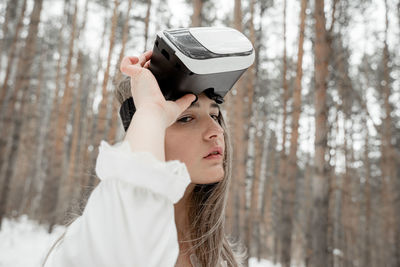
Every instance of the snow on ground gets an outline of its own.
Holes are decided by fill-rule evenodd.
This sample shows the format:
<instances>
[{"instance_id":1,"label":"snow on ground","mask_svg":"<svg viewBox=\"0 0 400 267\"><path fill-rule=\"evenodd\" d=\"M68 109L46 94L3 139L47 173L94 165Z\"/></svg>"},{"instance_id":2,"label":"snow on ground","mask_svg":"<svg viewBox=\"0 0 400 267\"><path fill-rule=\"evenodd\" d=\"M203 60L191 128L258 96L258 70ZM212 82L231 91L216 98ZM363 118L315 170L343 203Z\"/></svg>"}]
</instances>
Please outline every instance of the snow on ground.
<instances>
[{"instance_id":1,"label":"snow on ground","mask_svg":"<svg viewBox=\"0 0 400 267\"><path fill-rule=\"evenodd\" d=\"M3 220L2 229L0 232L0 267L39 267L47 252L51 246L63 232L65 228L61 226L55 227L53 232L51 235L47 233L45 226L41 225L34 221L29 220L27 216L22 216L17 219L12 220L8 219Z\"/></svg>"},{"instance_id":2,"label":"snow on ground","mask_svg":"<svg viewBox=\"0 0 400 267\"><path fill-rule=\"evenodd\" d=\"M281 267L281 265L279 264L275 265L270 261L262 259L263 260L259 261L255 258L250 258L249 265L249 267Z\"/></svg>"},{"instance_id":3,"label":"snow on ground","mask_svg":"<svg viewBox=\"0 0 400 267\"><path fill-rule=\"evenodd\" d=\"M39 267L51 246L65 230L65 227L61 226L55 227L52 234L47 234L46 226L40 225L35 221L29 220L27 216L22 216L16 219L5 219L2 225L2 229L0 232L0 267ZM256 258L251 258L249 267L280 267L280 265L274 265L270 262L266 260L261 260L259 263Z\"/></svg>"}]
</instances>

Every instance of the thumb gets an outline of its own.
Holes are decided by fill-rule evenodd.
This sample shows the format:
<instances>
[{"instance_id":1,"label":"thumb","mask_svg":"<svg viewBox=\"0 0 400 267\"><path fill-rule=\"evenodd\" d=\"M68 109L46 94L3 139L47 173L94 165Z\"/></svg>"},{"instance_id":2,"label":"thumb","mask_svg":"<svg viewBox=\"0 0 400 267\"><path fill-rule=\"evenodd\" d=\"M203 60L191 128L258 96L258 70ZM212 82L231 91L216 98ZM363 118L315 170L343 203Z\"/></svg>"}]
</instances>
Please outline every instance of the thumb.
<instances>
[{"instance_id":1,"label":"thumb","mask_svg":"<svg viewBox=\"0 0 400 267\"><path fill-rule=\"evenodd\" d=\"M190 105L198 99L197 95L193 94L187 94L182 97L176 100L175 103L178 105L180 113L187 109Z\"/></svg>"}]
</instances>

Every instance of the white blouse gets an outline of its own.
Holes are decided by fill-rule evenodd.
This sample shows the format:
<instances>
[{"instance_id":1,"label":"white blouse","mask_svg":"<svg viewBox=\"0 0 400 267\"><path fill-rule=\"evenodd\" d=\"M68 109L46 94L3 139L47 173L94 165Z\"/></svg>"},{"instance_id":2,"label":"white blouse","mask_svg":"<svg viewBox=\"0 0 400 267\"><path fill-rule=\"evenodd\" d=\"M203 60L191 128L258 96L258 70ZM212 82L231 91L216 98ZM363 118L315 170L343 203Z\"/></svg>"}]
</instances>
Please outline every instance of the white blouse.
<instances>
[{"instance_id":1,"label":"white blouse","mask_svg":"<svg viewBox=\"0 0 400 267\"><path fill-rule=\"evenodd\" d=\"M113 145L101 140L96 166L96 173L101 181L91 194L82 216L78 217L67 229L64 238L56 246L46 262L45 267L111 267L115 266L124 267L144 266L148 267L175 266L178 257L179 248L174 217L174 204L180 200L190 182L190 177L185 164L177 160L165 162L160 161L148 152L132 152L127 140ZM194 267L198 266L196 255L192 254L190 259ZM226 267L226 260L221 264Z\"/></svg>"}]
</instances>

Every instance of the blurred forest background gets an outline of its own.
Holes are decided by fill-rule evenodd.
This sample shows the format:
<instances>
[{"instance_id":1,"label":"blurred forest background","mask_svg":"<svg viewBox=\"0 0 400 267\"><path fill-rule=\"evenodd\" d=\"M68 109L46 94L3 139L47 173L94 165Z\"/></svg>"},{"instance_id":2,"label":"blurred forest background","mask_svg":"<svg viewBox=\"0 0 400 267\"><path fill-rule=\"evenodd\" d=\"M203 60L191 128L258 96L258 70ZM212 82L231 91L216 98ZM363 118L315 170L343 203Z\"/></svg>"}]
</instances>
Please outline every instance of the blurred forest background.
<instances>
[{"instance_id":1,"label":"blurred forest background","mask_svg":"<svg viewBox=\"0 0 400 267\"><path fill-rule=\"evenodd\" d=\"M252 42L256 50L256 61L230 92L222 106L233 137L234 153L233 181L226 213L229 234L243 241L252 257L267 258L286 266L295 265L316 266L400 266L400 53L400 0L301 0L295 1L279 0L197 0L193 1L151 0L5 0L0 2L0 219L25 215L47 225L50 233L56 224L63 224L81 212L92 189L98 182L93 169L101 139L113 143L122 139L123 129L118 115L119 107L112 93L115 82L120 79L119 62L124 55L136 55L152 48L156 31L167 28L195 26L231 26L244 33Z\"/></svg>"}]
</instances>

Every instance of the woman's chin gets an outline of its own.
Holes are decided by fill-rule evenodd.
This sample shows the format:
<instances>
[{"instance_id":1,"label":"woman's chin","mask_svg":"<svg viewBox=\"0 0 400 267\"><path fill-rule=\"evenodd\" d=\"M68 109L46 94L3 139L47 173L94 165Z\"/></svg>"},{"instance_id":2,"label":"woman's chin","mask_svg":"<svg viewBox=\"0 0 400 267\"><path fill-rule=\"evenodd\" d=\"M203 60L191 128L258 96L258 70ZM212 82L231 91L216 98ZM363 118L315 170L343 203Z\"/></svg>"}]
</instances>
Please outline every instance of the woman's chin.
<instances>
[{"instance_id":1,"label":"woman's chin","mask_svg":"<svg viewBox=\"0 0 400 267\"><path fill-rule=\"evenodd\" d=\"M215 172L203 175L202 174L202 178L194 179L193 182L197 184L209 184L221 181L224 177L224 171L218 171L220 172Z\"/></svg>"}]
</instances>

